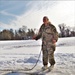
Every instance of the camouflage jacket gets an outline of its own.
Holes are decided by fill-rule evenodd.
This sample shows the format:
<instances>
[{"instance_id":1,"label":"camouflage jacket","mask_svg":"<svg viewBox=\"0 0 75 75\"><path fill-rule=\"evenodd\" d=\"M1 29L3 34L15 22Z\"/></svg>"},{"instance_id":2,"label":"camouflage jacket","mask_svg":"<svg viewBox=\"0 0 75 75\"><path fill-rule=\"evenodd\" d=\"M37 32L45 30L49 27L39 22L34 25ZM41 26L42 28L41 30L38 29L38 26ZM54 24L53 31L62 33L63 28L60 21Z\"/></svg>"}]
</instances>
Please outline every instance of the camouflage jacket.
<instances>
[{"instance_id":1,"label":"camouflage jacket","mask_svg":"<svg viewBox=\"0 0 75 75\"><path fill-rule=\"evenodd\" d=\"M43 41L48 42L52 42L52 40L56 40L57 43L58 37L58 33L54 25L53 25L49 23L46 27L43 23L41 26L38 34L36 37L36 40L40 39L41 38L42 38L42 42L45 42Z\"/></svg>"}]
</instances>

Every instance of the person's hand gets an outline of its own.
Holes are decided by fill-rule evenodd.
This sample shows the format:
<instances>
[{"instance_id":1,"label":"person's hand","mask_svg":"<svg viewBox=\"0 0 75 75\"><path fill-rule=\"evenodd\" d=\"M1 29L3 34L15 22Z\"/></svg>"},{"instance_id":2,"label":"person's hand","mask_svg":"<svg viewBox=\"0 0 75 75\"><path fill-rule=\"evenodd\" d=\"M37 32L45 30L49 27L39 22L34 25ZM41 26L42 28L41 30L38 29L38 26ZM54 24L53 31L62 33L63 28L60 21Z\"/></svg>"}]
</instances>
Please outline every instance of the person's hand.
<instances>
[{"instance_id":1,"label":"person's hand","mask_svg":"<svg viewBox=\"0 0 75 75\"><path fill-rule=\"evenodd\" d=\"M31 39L36 40L36 36L32 36L34 37Z\"/></svg>"},{"instance_id":2,"label":"person's hand","mask_svg":"<svg viewBox=\"0 0 75 75\"><path fill-rule=\"evenodd\" d=\"M55 45L56 41L56 40L52 40L52 41Z\"/></svg>"}]
</instances>

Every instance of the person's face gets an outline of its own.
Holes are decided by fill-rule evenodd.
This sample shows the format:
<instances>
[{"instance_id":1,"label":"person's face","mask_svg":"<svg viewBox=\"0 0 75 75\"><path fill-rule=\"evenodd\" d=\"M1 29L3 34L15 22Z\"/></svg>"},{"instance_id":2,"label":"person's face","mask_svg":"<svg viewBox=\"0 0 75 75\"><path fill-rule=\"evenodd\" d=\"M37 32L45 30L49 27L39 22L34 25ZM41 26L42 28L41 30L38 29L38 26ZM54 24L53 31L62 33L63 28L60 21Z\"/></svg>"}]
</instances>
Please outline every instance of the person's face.
<instances>
[{"instance_id":1,"label":"person's face","mask_svg":"<svg viewBox=\"0 0 75 75\"><path fill-rule=\"evenodd\" d=\"M48 23L48 19L46 18L43 19L44 24L47 24Z\"/></svg>"}]
</instances>

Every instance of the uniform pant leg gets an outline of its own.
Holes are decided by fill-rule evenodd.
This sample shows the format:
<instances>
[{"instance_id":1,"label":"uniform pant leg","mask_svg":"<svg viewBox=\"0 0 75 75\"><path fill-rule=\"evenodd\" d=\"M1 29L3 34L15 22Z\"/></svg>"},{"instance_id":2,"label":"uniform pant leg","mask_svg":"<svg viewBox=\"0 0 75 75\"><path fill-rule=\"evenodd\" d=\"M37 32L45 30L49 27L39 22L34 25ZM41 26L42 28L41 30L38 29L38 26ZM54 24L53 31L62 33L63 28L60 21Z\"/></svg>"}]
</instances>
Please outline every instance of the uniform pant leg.
<instances>
[{"instance_id":1,"label":"uniform pant leg","mask_svg":"<svg viewBox=\"0 0 75 75\"><path fill-rule=\"evenodd\" d=\"M52 48L51 46L48 50L48 53L49 63L52 65L56 64L55 63L54 55L55 47L54 45Z\"/></svg>"},{"instance_id":2,"label":"uniform pant leg","mask_svg":"<svg viewBox=\"0 0 75 75\"><path fill-rule=\"evenodd\" d=\"M43 66L48 65L48 51L47 50L43 50L43 59L42 57L43 61L43 65L45 65Z\"/></svg>"}]
</instances>

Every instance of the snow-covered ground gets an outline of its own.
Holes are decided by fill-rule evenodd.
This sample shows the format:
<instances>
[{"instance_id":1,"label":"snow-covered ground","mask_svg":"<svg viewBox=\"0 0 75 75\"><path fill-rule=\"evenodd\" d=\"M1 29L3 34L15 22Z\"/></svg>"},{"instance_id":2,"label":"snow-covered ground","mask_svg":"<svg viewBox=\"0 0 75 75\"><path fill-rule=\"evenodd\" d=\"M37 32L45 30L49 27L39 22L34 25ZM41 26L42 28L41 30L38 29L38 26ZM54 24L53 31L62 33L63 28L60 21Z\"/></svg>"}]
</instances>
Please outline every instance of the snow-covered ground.
<instances>
[{"instance_id":1,"label":"snow-covered ground","mask_svg":"<svg viewBox=\"0 0 75 75\"><path fill-rule=\"evenodd\" d=\"M38 58L41 48L41 40L36 41L34 40L23 40L19 41L15 40L17 41L0 41L0 75L4 75L9 72L12 72L10 71L1 71L4 70L17 70L22 69L24 70L26 68L32 68L35 64ZM55 57L56 63L54 69L49 73L45 75L75 75L75 37L71 37L69 38L59 38L58 42L55 44L57 45L55 53ZM37 65L31 72L34 72L38 70L36 69L40 69L43 65L42 64L42 53L39 61ZM23 75L21 74L15 74L18 75Z\"/></svg>"}]
</instances>

